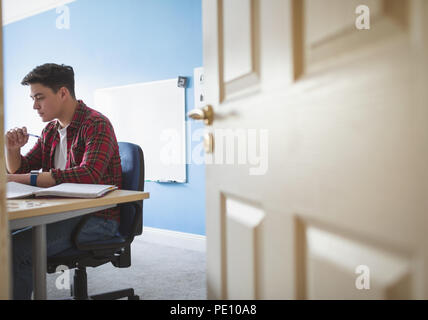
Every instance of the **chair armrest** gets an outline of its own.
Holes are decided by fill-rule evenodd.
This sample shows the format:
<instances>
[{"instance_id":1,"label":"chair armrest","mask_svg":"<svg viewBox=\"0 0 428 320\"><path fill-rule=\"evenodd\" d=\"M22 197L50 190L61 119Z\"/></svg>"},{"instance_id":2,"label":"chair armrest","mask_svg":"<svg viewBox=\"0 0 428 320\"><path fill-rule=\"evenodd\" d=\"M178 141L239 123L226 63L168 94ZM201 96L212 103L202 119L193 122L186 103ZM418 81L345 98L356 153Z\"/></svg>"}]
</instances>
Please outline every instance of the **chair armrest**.
<instances>
[{"instance_id":1,"label":"chair armrest","mask_svg":"<svg viewBox=\"0 0 428 320\"><path fill-rule=\"evenodd\" d=\"M122 207L126 205L133 205L135 208L135 213L134 220L132 224L132 229L125 239L125 242L121 243L102 244L84 243L79 243L78 238L80 233L87 221L92 215L86 215L79 223L75 228L72 233L72 241L77 249L83 251L90 251L108 249L113 249L125 247L131 243L136 235L138 226L141 224L142 218L142 214L138 214L142 209L141 201L130 202L132 203L121 204L117 207Z\"/></svg>"}]
</instances>

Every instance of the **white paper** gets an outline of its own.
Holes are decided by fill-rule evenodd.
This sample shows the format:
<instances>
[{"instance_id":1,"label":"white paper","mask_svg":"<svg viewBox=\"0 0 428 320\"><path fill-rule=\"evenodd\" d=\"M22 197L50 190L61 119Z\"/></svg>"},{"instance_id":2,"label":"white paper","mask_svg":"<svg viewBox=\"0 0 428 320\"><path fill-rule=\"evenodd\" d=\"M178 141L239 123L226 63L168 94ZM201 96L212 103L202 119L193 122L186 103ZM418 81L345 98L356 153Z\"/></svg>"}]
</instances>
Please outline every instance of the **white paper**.
<instances>
[{"instance_id":1,"label":"white paper","mask_svg":"<svg viewBox=\"0 0 428 320\"><path fill-rule=\"evenodd\" d=\"M37 192L36 191L36 196L55 196L66 197L89 198L94 198L99 197L109 191L117 189L117 187L110 185L89 184L67 183L63 183L49 188L43 189Z\"/></svg>"},{"instance_id":2,"label":"white paper","mask_svg":"<svg viewBox=\"0 0 428 320\"><path fill-rule=\"evenodd\" d=\"M54 186L49 188L45 188L35 187L29 185L12 182L7 182L7 199L12 199L25 198L33 195L38 196L51 196L64 197L87 198L96 198L101 196L110 191L117 189L117 187L112 185L87 184L69 183L65 183Z\"/></svg>"},{"instance_id":3,"label":"white paper","mask_svg":"<svg viewBox=\"0 0 428 320\"><path fill-rule=\"evenodd\" d=\"M42 190L43 190L43 188L31 186L30 185L22 184L14 182L8 182L6 186L7 190L7 199L12 199L23 198L28 197L32 195L36 192Z\"/></svg>"}]
</instances>

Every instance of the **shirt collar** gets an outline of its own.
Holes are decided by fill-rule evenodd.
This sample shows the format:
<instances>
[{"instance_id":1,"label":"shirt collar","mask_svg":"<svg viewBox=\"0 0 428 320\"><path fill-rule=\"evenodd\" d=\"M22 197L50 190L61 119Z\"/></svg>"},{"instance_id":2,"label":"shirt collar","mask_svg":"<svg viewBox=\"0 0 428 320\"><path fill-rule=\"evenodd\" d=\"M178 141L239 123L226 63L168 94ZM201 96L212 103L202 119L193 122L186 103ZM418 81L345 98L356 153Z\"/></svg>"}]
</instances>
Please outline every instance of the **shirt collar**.
<instances>
[{"instance_id":1,"label":"shirt collar","mask_svg":"<svg viewBox=\"0 0 428 320\"><path fill-rule=\"evenodd\" d=\"M71 122L67 128L69 127L72 128L78 128L80 125L85 115L85 112L86 106L82 100L77 100L78 104L77 106ZM57 119L56 127L57 131L59 129L60 125L58 120Z\"/></svg>"}]
</instances>

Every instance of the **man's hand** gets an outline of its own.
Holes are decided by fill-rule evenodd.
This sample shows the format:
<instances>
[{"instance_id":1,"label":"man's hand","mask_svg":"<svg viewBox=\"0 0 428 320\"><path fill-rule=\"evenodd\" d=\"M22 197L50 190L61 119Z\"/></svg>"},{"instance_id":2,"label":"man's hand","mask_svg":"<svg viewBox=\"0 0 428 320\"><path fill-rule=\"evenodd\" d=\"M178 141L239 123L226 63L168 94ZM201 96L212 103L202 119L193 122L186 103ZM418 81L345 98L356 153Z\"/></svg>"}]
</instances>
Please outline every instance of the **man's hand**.
<instances>
[{"instance_id":1,"label":"man's hand","mask_svg":"<svg viewBox=\"0 0 428 320\"><path fill-rule=\"evenodd\" d=\"M5 145L7 150L12 151L19 151L21 147L22 147L28 142L29 138L26 127L22 127L24 128L16 128L8 131L5 136Z\"/></svg>"},{"instance_id":2,"label":"man's hand","mask_svg":"<svg viewBox=\"0 0 428 320\"><path fill-rule=\"evenodd\" d=\"M27 143L29 138L26 127L20 128L16 128L8 131L5 136L6 158L6 168L9 173L14 173L20 168L21 164L21 156L20 151L21 147Z\"/></svg>"}]
</instances>

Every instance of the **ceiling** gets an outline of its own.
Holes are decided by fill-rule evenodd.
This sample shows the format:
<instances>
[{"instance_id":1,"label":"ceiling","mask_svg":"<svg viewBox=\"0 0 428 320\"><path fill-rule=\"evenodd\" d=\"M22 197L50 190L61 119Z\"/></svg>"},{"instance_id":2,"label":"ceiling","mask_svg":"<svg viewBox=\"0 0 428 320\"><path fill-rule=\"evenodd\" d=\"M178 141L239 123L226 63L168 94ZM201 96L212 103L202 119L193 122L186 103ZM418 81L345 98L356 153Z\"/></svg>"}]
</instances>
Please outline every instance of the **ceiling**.
<instances>
[{"instance_id":1,"label":"ceiling","mask_svg":"<svg viewBox=\"0 0 428 320\"><path fill-rule=\"evenodd\" d=\"M45 11L47 11L67 3L73 2L76 0L2 0L3 21L3 25L18 21Z\"/></svg>"}]
</instances>

